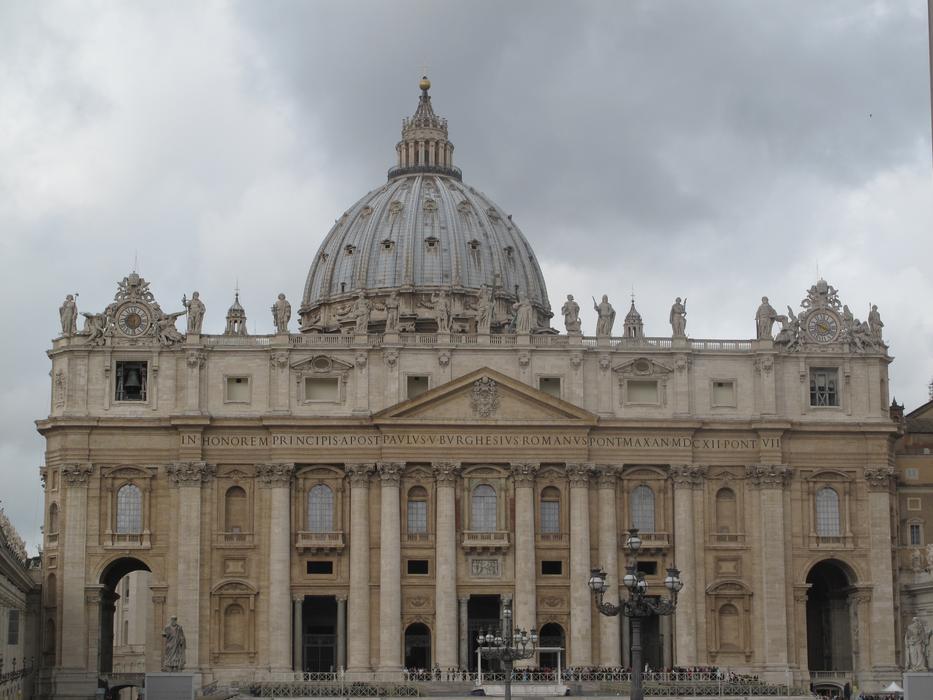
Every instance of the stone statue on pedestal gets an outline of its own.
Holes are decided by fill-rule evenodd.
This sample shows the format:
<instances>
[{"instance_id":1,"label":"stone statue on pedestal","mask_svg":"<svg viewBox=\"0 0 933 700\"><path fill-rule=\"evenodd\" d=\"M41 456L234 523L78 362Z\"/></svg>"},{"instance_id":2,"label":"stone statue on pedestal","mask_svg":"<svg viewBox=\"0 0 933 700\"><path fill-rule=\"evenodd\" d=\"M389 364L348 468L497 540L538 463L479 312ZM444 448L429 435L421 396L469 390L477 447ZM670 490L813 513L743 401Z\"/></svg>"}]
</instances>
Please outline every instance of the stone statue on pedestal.
<instances>
[{"instance_id":1,"label":"stone statue on pedestal","mask_svg":"<svg viewBox=\"0 0 933 700\"><path fill-rule=\"evenodd\" d=\"M928 671L928 653L931 633L919 617L914 617L906 631L904 648L905 654L905 671Z\"/></svg>"},{"instance_id":2,"label":"stone statue on pedestal","mask_svg":"<svg viewBox=\"0 0 933 700\"><path fill-rule=\"evenodd\" d=\"M682 301L680 297L677 297L670 310L669 319L672 329L672 336L675 338L682 338L686 337L685 333L686 319L686 298Z\"/></svg>"},{"instance_id":3,"label":"stone statue on pedestal","mask_svg":"<svg viewBox=\"0 0 933 700\"><path fill-rule=\"evenodd\" d=\"M177 617L171 616L169 625L164 628L162 635L164 641L163 646L163 650L162 671L171 672L176 672L184 670L186 659L186 641L183 629L177 622Z\"/></svg>"},{"instance_id":4,"label":"stone statue on pedestal","mask_svg":"<svg viewBox=\"0 0 933 700\"><path fill-rule=\"evenodd\" d=\"M62 332L62 336L69 337L77 334L77 317L78 313L74 295L68 294L65 300L59 309Z\"/></svg>"},{"instance_id":5,"label":"stone statue on pedestal","mask_svg":"<svg viewBox=\"0 0 933 700\"><path fill-rule=\"evenodd\" d=\"M567 301L562 305L561 312L564 317L565 328L568 334L579 334L581 331L581 322L579 316L580 308L578 303L574 299L573 295L567 294Z\"/></svg>"},{"instance_id":6,"label":"stone statue on pedestal","mask_svg":"<svg viewBox=\"0 0 933 700\"><path fill-rule=\"evenodd\" d=\"M438 333L449 333L452 309L450 297L445 290L441 290L431 295L429 304L421 303L418 304L424 308L429 308L433 309Z\"/></svg>"},{"instance_id":7,"label":"stone statue on pedestal","mask_svg":"<svg viewBox=\"0 0 933 700\"><path fill-rule=\"evenodd\" d=\"M476 310L477 334L489 334L491 326L493 314L493 308L492 291L487 285L483 285L482 289L479 295Z\"/></svg>"},{"instance_id":8,"label":"stone statue on pedestal","mask_svg":"<svg viewBox=\"0 0 933 700\"><path fill-rule=\"evenodd\" d=\"M756 312L756 316L757 340L772 340L772 334L773 325L777 317L776 311L770 304L767 296L763 296L760 304Z\"/></svg>"},{"instance_id":9,"label":"stone statue on pedestal","mask_svg":"<svg viewBox=\"0 0 933 700\"><path fill-rule=\"evenodd\" d=\"M183 305L187 310L187 333L196 335L200 334L203 320L206 310L205 306L199 297L199 292L193 291L191 300L187 300L184 295L182 300Z\"/></svg>"},{"instance_id":10,"label":"stone statue on pedestal","mask_svg":"<svg viewBox=\"0 0 933 700\"><path fill-rule=\"evenodd\" d=\"M527 334L531 332L534 324L534 309L527 297L521 296L519 301L512 305L512 308L515 313L515 331L519 334Z\"/></svg>"},{"instance_id":11,"label":"stone statue on pedestal","mask_svg":"<svg viewBox=\"0 0 933 700\"><path fill-rule=\"evenodd\" d=\"M868 315L868 323L871 335L876 341L882 341L882 329L884 325L881 318L877 305L871 305L869 314Z\"/></svg>"},{"instance_id":12,"label":"stone statue on pedestal","mask_svg":"<svg viewBox=\"0 0 933 700\"><path fill-rule=\"evenodd\" d=\"M284 293L280 293L275 303L271 308L273 315L277 333L283 334L288 332L288 325L291 315L291 306Z\"/></svg>"},{"instance_id":13,"label":"stone statue on pedestal","mask_svg":"<svg viewBox=\"0 0 933 700\"><path fill-rule=\"evenodd\" d=\"M364 292L361 291L355 302L347 307L342 311L337 314L341 317L346 317L355 321L354 330L356 334L363 335L367 334L372 309L372 305L366 297Z\"/></svg>"},{"instance_id":14,"label":"stone statue on pedestal","mask_svg":"<svg viewBox=\"0 0 933 700\"><path fill-rule=\"evenodd\" d=\"M604 294L600 303L597 303L593 297L594 307L598 315L596 330L596 336L611 336L612 329L616 314L614 309L608 300L608 296Z\"/></svg>"},{"instance_id":15,"label":"stone statue on pedestal","mask_svg":"<svg viewBox=\"0 0 933 700\"><path fill-rule=\"evenodd\" d=\"M400 303L397 291L393 290L382 305L380 310L384 310L386 314L385 327L385 333L394 333L398 332Z\"/></svg>"}]
</instances>

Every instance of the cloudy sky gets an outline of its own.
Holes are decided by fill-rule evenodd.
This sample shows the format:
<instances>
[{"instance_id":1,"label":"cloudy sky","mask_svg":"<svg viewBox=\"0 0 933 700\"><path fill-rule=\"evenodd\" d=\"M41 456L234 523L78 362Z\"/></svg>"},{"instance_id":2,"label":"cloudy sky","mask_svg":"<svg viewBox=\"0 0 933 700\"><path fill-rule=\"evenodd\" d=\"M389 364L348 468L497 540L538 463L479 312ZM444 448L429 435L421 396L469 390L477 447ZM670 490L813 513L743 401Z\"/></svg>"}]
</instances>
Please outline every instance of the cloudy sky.
<instances>
[{"instance_id":1,"label":"cloudy sky","mask_svg":"<svg viewBox=\"0 0 933 700\"><path fill-rule=\"evenodd\" d=\"M428 66L435 110L447 118L463 178L512 213L541 260L555 308L567 292L584 299L604 293L623 311L633 287L649 335L668 334L667 312L674 295L689 297L688 334L698 338L749 338L759 297L767 293L776 309L797 305L820 271L860 318L877 302L895 361L891 371L894 394L911 409L924 402L933 370L933 211L926 1L907 0L564 2L284 2L43 2L4 0L0 5L0 313L5 334L1 350L0 469L2 504L33 550L39 538L43 444L32 421L48 413L49 387L47 349L58 328L57 308L66 293L78 292L81 310L102 310L135 261L166 309L177 308L182 294L198 288L207 304L206 332L219 332L238 280L251 331L271 331L270 305L279 290L298 301L309 264L329 226L362 194L383 184L403 117L415 110L421 66Z\"/></svg>"}]
</instances>

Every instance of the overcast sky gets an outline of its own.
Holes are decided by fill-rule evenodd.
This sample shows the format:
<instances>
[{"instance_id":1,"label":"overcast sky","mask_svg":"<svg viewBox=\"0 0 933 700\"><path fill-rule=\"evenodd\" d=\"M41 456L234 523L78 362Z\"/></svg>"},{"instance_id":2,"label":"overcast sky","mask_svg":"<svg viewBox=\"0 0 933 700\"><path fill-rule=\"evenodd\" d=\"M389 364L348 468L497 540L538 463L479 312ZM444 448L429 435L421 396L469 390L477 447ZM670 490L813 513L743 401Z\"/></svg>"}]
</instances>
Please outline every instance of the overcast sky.
<instances>
[{"instance_id":1,"label":"overcast sky","mask_svg":"<svg viewBox=\"0 0 933 700\"><path fill-rule=\"evenodd\" d=\"M329 227L360 195L383 184L403 118L415 110L422 65L428 65L435 110L447 119L464 179L510 212L538 253L555 310L568 292L583 300L605 293L623 314L633 287L649 335L670 334L666 314L675 295L689 298L687 334L697 338L749 338L759 298L767 294L778 311L798 304L820 272L860 318L877 302L891 348L893 393L911 409L925 402L933 368L933 206L926 6L925 0L718 1L488 2L48 2L0 1L0 291L2 402L0 409L0 500L33 551L39 539L43 443L32 421L47 414L50 391L46 351L58 328L58 307L66 293L80 292L79 309L101 311L135 261L166 310L179 309L182 294L198 289L207 305L206 332L220 332L238 279L251 333L271 331L270 303L283 290L297 307L310 262ZM596 320L588 313L583 331L593 333Z\"/></svg>"}]
</instances>

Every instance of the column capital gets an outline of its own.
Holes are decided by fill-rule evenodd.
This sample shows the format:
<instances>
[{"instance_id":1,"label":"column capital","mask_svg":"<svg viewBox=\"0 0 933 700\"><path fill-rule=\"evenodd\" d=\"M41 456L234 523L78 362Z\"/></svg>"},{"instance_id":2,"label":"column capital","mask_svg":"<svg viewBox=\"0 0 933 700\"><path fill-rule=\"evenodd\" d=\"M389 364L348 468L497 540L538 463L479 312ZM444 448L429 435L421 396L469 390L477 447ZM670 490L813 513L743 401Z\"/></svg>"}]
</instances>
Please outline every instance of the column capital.
<instances>
[{"instance_id":1,"label":"column capital","mask_svg":"<svg viewBox=\"0 0 933 700\"><path fill-rule=\"evenodd\" d=\"M265 488L284 487L289 487L293 476L295 467L294 463L286 463L273 463L259 464L256 468L259 479L260 486Z\"/></svg>"},{"instance_id":2,"label":"column capital","mask_svg":"<svg viewBox=\"0 0 933 700\"><path fill-rule=\"evenodd\" d=\"M510 464L510 470L516 486L531 487L534 483L536 474L540 466L538 462L519 462Z\"/></svg>"},{"instance_id":3,"label":"column capital","mask_svg":"<svg viewBox=\"0 0 933 700\"><path fill-rule=\"evenodd\" d=\"M595 469L596 473L597 487L601 489L613 489L616 487L620 470L619 465L596 465Z\"/></svg>"},{"instance_id":4,"label":"column capital","mask_svg":"<svg viewBox=\"0 0 933 700\"><path fill-rule=\"evenodd\" d=\"M452 484L456 483L460 472L461 466L459 462L447 461L432 462L432 467L435 479L438 484Z\"/></svg>"},{"instance_id":5,"label":"column capital","mask_svg":"<svg viewBox=\"0 0 933 700\"><path fill-rule=\"evenodd\" d=\"M70 487L87 486L88 481L93 471L93 466L89 463L80 463L76 464L68 464L62 465L61 469L62 479L65 485Z\"/></svg>"},{"instance_id":6,"label":"column capital","mask_svg":"<svg viewBox=\"0 0 933 700\"><path fill-rule=\"evenodd\" d=\"M746 467L746 477L753 486L765 489L782 489L787 486L793 475L793 470L790 466L777 464L778 465L769 465L751 465Z\"/></svg>"},{"instance_id":7,"label":"column capital","mask_svg":"<svg viewBox=\"0 0 933 700\"><path fill-rule=\"evenodd\" d=\"M568 479L571 487L587 487L594 465L591 463L567 463L565 466Z\"/></svg>"},{"instance_id":8,"label":"column capital","mask_svg":"<svg viewBox=\"0 0 933 700\"><path fill-rule=\"evenodd\" d=\"M875 467L866 467L863 472L869 491L889 491L891 486L895 481L895 468L883 465Z\"/></svg>"},{"instance_id":9,"label":"column capital","mask_svg":"<svg viewBox=\"0 0 933 700\"><path fill-rule=\"evenodd\" d=\"M375 463L354 463L345 465L346 474L352 487L369 487L370 478L375 469Z\"/></svg>"},{"instance_id":10,"label":"column capital","mask_svg":"<svg viewBox=\"0 0 933 700\"><path fill-rule=\"evenodd\" d=\"M378 465L379 476L383 486L398 486L400 482L401 476L405 466L405 462L380 462Z\"/></svg>"},{"instance_id":11,"label":"column capital","mask_svg":"<svg viewBox=\"0 0 933 700\"><path fill-rule=\"evenodd\" d=\"M670 465L669 473L669 477L675 488L696 488L703 485L708 468L704 465L683 464Z\"/></svg>"},{"instance_id":12,"label":"column capital","mask_svg":"<svg viewBox=\"0 0 933 700\"><path fill-rule=\"evenodd\" d=\"M214 475L216 471L215 465L208 464L202 461L193 461L189 462L177 462L167 465L166 470L172 486L196 487L200 487L202 483L210 480Z\"/></svg>"}]
</instances>

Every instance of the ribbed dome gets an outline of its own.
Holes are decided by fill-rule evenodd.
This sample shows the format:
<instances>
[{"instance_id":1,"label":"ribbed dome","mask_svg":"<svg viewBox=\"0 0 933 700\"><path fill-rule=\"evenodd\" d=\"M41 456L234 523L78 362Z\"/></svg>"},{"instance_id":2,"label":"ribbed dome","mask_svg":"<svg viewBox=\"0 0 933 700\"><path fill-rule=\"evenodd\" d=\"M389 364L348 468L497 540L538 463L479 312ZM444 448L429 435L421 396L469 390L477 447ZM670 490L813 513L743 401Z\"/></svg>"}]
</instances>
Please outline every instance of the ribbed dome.
<instances>
[{"instance_id":1,"label":"ribbed dome","mask_svg":"<svg viewBox=\"0 0 933 700\"><path fill-rule=\"evenodd\" d=\"M379 298L396 289L402 297L402 316L422 330L432 314L423 299L443 289L452 294L454 319L461 310L464 320L458 327L468 331L468 312L484 285L494 291L498 318L492 328L504 328L513 301L526 296L537 310L537 328L546 329L551 314L543 277L530 245L508 215L486 196L460 181L460 173L452 164L453 146L447 140L446 121L435 116L424 88L415 117L403 121L402 141L397 145L398 165L390 170L388 183L364 196L338 220L321 245L309 272L300 311L303 330L329 331L338 330L340 309L362 292L378 306Z\"/></svg>"}]
</instances>

